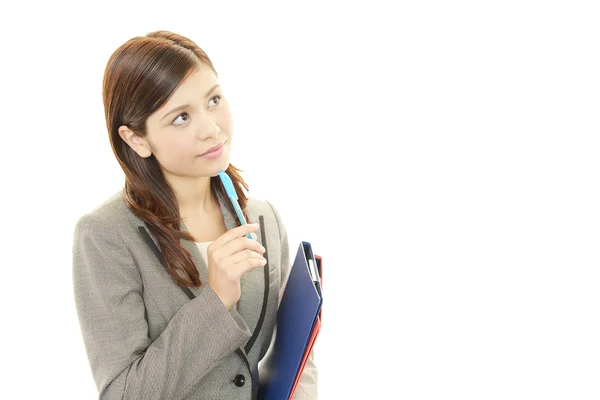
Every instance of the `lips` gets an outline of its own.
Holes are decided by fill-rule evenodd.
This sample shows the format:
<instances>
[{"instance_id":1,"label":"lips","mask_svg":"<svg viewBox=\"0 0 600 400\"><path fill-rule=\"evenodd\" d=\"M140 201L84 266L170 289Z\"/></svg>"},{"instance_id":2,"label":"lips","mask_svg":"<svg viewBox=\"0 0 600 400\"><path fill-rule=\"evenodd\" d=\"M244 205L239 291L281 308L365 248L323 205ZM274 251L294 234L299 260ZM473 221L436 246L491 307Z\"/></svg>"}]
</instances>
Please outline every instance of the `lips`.
<instances>
[{"instance_id":1,"label":"lips","mask_svg":"<svg viewBox=\"0 0 600 400\"><path fill-rule=\"evenodd\" d=\"M207 151L206 152L201 154L201 156L203 156L210 153L214 152L218 150L223 146L225 142L222 143L216 146L211 148Z\"/></svg>"}]
</instances>

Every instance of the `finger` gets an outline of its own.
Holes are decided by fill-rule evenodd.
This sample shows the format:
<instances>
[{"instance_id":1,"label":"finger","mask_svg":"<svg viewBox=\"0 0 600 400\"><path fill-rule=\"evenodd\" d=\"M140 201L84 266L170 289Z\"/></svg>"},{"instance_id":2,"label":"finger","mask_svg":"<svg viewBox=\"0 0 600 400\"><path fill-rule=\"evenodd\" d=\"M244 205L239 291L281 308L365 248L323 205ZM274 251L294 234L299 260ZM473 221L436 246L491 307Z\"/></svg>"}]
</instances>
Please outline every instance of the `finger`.
<instances>
[{"instance_id":1,"label":"finger","mask_svg":"<svg viewBox=\"0 0 600 400\"><path fill-rule=\"evenodd\" d=\"M263 255L255 251L246 249L247 250L240 251L232 255L231 259L235 265L247 259L256 258L260 260L264 259Z\"/></svg>"},{"instance_id":2,"label":"finger","mask_svg":"<svg viewBox=\"0 0 600 400\"><path fill-rule=\"evenodd\" d=\"M246 272L262 267L266 266L266 260L262 260L257 258L249 258L237 264L233 264L238 277L240 277Z\"/></svg>"},{"instance_id":3,"label":"finger","mask_svg":"<svg viewBox=\"0 0 600 400\"><path fill-rule=\"evenodd\" d=\"M240 237L244 237L248 233L256 232L259 228L259 224L246 224L229 230L214 241L215 247L221 247L230 242Z\"/></svg>"},{"instance_id":4,"label":"finger","mask_svg":"<svg viewBox=\"0 0 600 400\"><path fill-rule=\"evenodd\" d=\"M241 237L229 242L223 246L222 251L226 256L235 254L241 251L246 250L252 250L262 254L265 252L265 248L258 242L245 237Z\"/></svg>"}]
</instances>

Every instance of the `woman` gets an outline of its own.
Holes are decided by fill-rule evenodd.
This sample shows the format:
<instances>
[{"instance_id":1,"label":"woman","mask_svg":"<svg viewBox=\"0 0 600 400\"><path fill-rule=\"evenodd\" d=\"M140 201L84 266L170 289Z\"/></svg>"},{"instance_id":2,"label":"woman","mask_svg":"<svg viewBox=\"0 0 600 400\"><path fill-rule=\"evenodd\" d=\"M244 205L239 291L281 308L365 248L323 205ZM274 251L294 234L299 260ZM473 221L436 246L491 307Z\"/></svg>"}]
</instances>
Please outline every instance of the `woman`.
<instances>
[{"instance_id":1,"label":"woman","mask_svg":"<svg viewBox=\"0 0 600 400\"><path fill-rule=\"evenodd\" d=\"M125 174L125 187L78 221L75 229L73 251L73 282L77 312L90 365L101 399L255 399L258 391L258 364L264 357L273 337L278 305L290 268L286 229L278 212L269 202L246 196L241 188L249 189L237 170L229 163L233 134L230 111L210 59L195 43L184 37L167 31L158 31L129 40L116 50L108 61L103 82L103 98L108 132L113 151ZM317 370L311 354L294 399L316 399ZM241 227L217 173L225 170L232 180L248 224ZM257 240L245 238L250 232Z\"/></svg>"}]
</instances>

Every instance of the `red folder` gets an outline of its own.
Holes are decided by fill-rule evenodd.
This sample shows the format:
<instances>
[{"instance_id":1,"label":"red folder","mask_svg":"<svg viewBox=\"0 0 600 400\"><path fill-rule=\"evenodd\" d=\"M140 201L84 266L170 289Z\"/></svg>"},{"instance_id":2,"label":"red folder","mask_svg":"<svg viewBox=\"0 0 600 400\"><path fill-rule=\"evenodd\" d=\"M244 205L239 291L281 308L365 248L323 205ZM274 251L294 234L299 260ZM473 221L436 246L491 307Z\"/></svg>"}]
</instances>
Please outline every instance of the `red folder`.
<instances>
[{"instance_id":1,"label":"red folder","mask_svg":"<svg viewBox=\"0 0 600 400\"><path fill-rule=\"evenodd\" d=\"M316 320L311 335L308 345L305 352L297 375L296 376L292 390L288 399L292 399L297 386L299 382L308 358L312 350L314 344L319 333L321 327L322 315L322 307ZM322 290L323 284L322 257L315 254L315 258L320 278L321 286Z\"/></svg>"}]
</instances>

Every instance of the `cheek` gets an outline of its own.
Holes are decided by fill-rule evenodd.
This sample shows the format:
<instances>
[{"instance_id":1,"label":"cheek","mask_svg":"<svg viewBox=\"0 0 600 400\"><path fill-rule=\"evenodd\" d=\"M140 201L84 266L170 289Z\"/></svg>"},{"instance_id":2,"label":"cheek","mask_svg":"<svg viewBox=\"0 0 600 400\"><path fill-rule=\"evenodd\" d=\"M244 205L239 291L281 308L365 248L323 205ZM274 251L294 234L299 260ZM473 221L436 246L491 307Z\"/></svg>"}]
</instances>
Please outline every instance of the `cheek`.
<instances>
[{"instance_id":1,"label":"cheek","mask_svg":"<svg viewBox=\"0 0 600 400\"><path fill-rule=\"evenodd\" d=\"M221 111L218 115L217 119L217 123L222 131L226 132L230 137L234 133L232 132L233 124L232 117L230 112L229 107L224 107L219 111Z\"/></svg>"},{"instance_id":2,"label":"cheek","mask_svg":"<svg viewBox=\"0 0 600 400\"><path fill-rule=\"evenodd\" d=\"M172 160L176 161L189 156L193 147L190 142L189 135L170 135L167 137L163 138L163 140L159 143L160 147L157 152L163 160Z\"/></svg>"}]
</instances>

